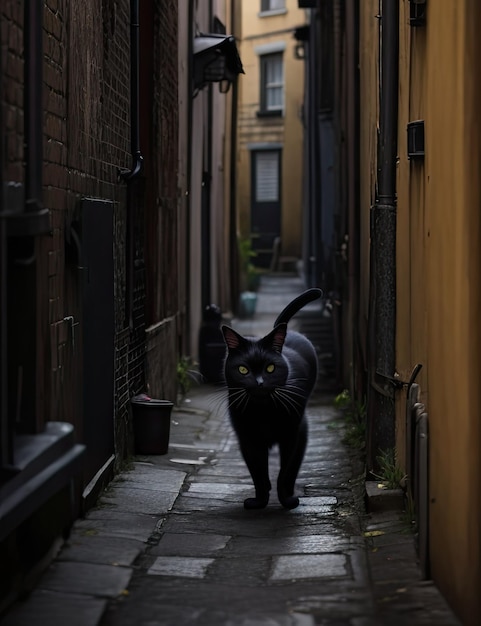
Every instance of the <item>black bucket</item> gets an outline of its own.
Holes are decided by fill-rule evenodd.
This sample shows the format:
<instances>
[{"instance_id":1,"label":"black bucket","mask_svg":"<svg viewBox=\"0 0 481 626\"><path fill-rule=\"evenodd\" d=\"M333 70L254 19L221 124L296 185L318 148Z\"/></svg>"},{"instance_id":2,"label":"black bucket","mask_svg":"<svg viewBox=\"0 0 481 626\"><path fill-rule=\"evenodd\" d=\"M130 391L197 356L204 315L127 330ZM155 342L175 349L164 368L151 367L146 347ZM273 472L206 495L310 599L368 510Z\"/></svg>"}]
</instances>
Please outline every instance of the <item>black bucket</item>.
<instances>
[{"instance_id":1,"label":"black bucket","mask_svg":"<svg viewBox=\"0 0 481 626\"><path fill-rule=\"evenodd\" d=\"M133 419L133 423L135 450L136 454L144 454L161 455L167 453L169 444L171 417L171 413L173 406L173 402L166 400L152 399L142 396L141 399L135 397L131 400Z\"/></svg>"}]
</instances>

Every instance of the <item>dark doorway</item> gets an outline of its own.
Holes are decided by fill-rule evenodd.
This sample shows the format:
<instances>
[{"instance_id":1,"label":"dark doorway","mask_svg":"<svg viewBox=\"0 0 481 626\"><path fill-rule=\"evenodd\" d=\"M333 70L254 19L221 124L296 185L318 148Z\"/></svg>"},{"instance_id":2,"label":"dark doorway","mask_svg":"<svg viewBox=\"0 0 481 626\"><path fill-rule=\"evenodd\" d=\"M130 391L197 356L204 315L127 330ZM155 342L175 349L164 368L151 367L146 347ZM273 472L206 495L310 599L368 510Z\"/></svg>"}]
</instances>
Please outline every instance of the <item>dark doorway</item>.
<instances>
[{"instance_id":1,"label":"dark doorway","mask_svg":"<svg viewBox=\"0 0 481 626\"><path fill-rule=\"evenodd\" d=\"M280 235L281 227L281 158L282 154L280 149L268 150L256 150L251 152L251 232L252 246L256 256L253 260L256 266L266 268L270 266L272 259L274 240Z\"/></svg>"}]
</instances>

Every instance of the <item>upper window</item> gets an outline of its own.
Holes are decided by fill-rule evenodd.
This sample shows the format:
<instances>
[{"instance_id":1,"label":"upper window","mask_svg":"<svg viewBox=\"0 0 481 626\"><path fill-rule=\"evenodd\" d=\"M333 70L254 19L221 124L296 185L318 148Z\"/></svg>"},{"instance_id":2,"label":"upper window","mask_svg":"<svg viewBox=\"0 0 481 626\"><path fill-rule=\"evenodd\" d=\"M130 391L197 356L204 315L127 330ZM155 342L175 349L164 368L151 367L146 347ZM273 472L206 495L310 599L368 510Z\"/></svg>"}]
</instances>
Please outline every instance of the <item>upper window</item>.
<instances>
[{"instance_id":1,"label":"upper window","mask_svg":"<svg viewBox=\"0 0 481 626\"><path fill-rule=\"evenodd\" d=\"M285 0L261 0L261 11L263 12L280 10L285 9Z\"/></svg>"},{"instance_id":2,"label":"upper window","mask_svg":"<svg viewBox=\"0 0 481 626\"><path fill-rule=\"evenodd\" d=\"M260 56L260 72L261 80L260 109L259 113L262 115L281 115L284 107L284 80L283 57L283 53L276 53L274 54L268 54Z\"/></svg>"}]
</instances>

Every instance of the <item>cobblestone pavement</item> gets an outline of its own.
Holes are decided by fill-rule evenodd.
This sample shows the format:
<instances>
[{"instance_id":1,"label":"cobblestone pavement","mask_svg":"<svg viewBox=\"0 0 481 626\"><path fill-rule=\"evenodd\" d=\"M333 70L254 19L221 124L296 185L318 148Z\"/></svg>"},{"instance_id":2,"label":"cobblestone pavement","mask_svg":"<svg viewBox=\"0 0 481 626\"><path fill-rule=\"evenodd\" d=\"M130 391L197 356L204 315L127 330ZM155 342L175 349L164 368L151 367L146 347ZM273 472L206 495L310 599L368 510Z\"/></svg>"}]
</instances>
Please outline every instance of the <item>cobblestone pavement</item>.
<instances>
[{"instance_id":1,"label":"cobblestone pavement","mask_svg":"<svg viewBox=\"0 0 481 626\"><path fill-rule=\"evenodd\" d=\"M340 416L333 406L331 395L317 394L308 407L310 440L297 485L302 504L291 512L281 508L274 495L265 511L244 511L243 500L253 494L251 481L226 418L224 392L212 386L195 387L173 412L168 455L136 457L131 467L116 478L85 518L77 521L69 538L28 599L17 604L2 623L6 626L45 624L52 626L184 626L339 626L458 624L433 583L421 581L415 559L414 542L399 511L365 515L362 464L342 443ZM253 320L234 320L233 325L243 333L261 334L268 331L276 314L301 288L298 278L281 277L266 279L259 295L258 312ZM275 477L277 459L273 453L270 470Z\"/></svg>"}]
</instances>

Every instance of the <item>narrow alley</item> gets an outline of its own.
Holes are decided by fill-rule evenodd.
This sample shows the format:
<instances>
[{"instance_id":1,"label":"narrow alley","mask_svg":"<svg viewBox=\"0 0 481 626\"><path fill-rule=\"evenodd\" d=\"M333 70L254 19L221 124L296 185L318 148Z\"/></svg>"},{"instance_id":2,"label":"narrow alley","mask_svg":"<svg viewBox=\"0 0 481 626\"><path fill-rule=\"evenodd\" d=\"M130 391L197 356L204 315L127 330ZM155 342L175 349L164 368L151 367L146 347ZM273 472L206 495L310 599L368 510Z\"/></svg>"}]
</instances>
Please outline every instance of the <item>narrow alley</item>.
<instances>
[{"instance_id":1,"label":"narrow alley","mask_svg":"<svg viewBox=\"0 0 481 626\"><path fill-rule=\"evenodd\" d=\"M365 513L363 465L359 453L350 451L342 442L340 414L333 404L333 396L325 392L315 394L308 408L309 444L297 485L302 504L291 512L281 508L274 495L265 511L245 511L241 502L252 493L251 481L227 419L223 388L196 385L173 411L168 454L157 456L137 456L104 492L97 506L76 522L68 540L29 597L17 603L5 617L4 626L30 626L43 623L52 626L182 626L190 624L209 626L275 626L432 624L437 626L459 624L432 583L422 581L415 562L414 539L399 510L369 515ZM277 313L302 290L302 281L294 275L264 275L258 295L257 313L251 319L233 320L232 325L243 334L268 332ZM320 316L320 304L310 304L305 315ZM276 475L276 455L272 455L271 477Z\"/></svg>"}]
</instances>

